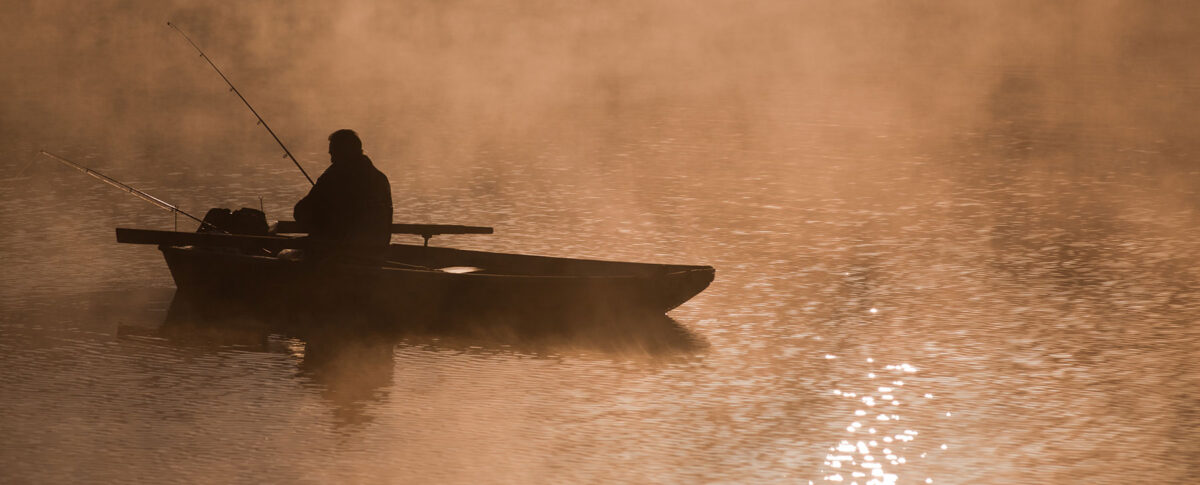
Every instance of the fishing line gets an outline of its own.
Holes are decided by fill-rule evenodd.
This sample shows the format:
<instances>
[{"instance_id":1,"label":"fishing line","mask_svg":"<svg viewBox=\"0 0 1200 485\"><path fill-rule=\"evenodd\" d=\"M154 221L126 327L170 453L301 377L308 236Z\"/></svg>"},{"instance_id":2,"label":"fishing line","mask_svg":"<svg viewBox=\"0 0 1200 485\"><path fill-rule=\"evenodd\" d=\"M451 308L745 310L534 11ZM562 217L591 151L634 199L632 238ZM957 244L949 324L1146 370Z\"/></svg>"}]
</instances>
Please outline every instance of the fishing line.
<instances>
[{"instance_id":1,"label":"fishing line","mask_svg":"<svg viewBox=\"0 0 1200 485\"><path fill-rule=\"evenodd\" d=\"M170 211L178 215L183 215L198 222L202 225L224 232L224 230L215 226L180 209L176 206L101 173L52 153L42 150L40 154L58 161L63 164L112 186L129 193L162 209Z\"/></svg>"},{"instance_id":2,"label":"fishing line","mask_svg":"<svg viewBox=\"0 0 1200 485\"><path fill-rule=\"evenodd\" d=\"M184 32L171 22L167 22L168 26L176 30L200 55L220 76L230 88L249 109L258 120L258 124L262 125L285 152L284 158L290 158L295 165L312 185L315 185L312 179L262 117L257 112L240 92L225 75L199 47L196 43L191 40Z\"/></svg>"}]
</instances>

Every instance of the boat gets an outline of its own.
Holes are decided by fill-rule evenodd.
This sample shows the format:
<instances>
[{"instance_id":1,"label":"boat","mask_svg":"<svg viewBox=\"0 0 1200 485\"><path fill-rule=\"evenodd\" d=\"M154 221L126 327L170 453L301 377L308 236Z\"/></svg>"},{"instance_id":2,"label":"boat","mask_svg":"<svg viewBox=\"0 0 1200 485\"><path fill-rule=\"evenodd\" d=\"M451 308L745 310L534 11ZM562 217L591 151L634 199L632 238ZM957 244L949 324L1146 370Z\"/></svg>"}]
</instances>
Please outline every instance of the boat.
<instances>
[{"instance_id":1,"label":"boat","mask_svg":"<svg viewBox=\"0 0 1200 485\"><path fill-rule=\"evenodd\" d=\"M392 233L421 235L424 245L390 244L382 258L317 263L289 257L288 250L309 248L310 243L293 221L280 221L274 235L247 235L116 228L117 242L158 245L177 287L177 296L207 307L231 308L262 316L269 315L361 317L378 322L441 322L469 320L547 321L588 320L634 316L661 316L703 291L713 280L716 272L712 266L623 262L476 251L429 246L430 237L442 234L490 234L491 228L471 226L393 224Z\"/></svg>"}]
</instances>

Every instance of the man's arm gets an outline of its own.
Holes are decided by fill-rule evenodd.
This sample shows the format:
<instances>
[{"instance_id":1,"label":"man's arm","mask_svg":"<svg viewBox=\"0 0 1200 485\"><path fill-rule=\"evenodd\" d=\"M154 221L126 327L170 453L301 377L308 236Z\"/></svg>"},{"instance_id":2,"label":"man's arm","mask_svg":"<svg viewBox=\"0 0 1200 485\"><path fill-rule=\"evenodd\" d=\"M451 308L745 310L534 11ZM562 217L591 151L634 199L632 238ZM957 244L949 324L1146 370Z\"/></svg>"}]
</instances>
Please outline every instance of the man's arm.
<instances>
[{"instance_id":1,"label":"man's arm","mask_svg":"<svg viewBox=\"0 0 1200 485\"><path fill-rule=\"evenodd\" d=\"M322 175L306 196L296 203L293 210L294 219L299 223L311 227L318 223L323 219L320 213L326 211L329 205L330 188L331 184L327 176Z\"/></svg>"}]
</instances>

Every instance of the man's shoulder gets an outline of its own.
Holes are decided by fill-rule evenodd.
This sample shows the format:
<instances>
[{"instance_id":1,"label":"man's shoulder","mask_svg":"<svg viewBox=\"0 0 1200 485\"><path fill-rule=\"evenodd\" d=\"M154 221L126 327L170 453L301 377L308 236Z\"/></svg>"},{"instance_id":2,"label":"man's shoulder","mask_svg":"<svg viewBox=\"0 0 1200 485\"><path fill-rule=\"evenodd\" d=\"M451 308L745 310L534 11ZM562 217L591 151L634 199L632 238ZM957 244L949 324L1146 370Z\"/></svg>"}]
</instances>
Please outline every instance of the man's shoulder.
<instances>
[{"instance_id":1,"label":"man's shoulder","mask_svg":"<svg viewBox=\"0 0 1200 485\"><path fill-rule=\"evenodd\" d=\"M368 169L367 171L373 176L377 178L381 178L385 181L387 180L387 176L376 166L371 158L364 154L362 159L366 162L365 165Z\"/></svg>"},{"instance_id":2,"label":"man's shoulder","mask_svg":"<svg viewBox=\"0 0 1200 485\"><path fill-rule=\"evenodd\" d=\"M327 184L360 184L367 180L387 180L386 175L375 166L369 158L364 155L359 163L335 163L325 170L318 179L318 183L323 181Z\"/></svg>"}]
</instances>

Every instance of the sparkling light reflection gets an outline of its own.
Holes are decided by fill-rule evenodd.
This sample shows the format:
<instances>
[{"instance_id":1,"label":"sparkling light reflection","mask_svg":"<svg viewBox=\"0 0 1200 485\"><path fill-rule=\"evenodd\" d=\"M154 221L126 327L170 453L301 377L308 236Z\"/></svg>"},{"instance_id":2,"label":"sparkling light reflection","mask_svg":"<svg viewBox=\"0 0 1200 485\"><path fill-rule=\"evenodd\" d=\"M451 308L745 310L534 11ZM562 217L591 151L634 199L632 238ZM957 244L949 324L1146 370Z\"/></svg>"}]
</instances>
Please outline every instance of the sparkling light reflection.
<instances>
[{"instance_id":1,"label":"sparkling light reflection","mask_svg":"<svg viewBox=\"0 0 1200 485\"><path fill-rule=\"evenodd\" d=\"M890 380L891 384L870 386L875 390L860 393L838 389L833 391L833 395L854 400L868 408L881 409L868 413L867 409L855 409L852 414L856 418L863 418L873 414L876 427L865 428L869 435L882 435L881 437L869 436L869 439L846 438L830 448L825 457L822 479L827 482L843 482L849 478L854 483L864 483L868 485L896 484L900 477L899 468L911 461L904 454L911 450L910 445L921 434L909 425L901 427L902 416L898 409L901 405L900 395L907 392L913 392L912 397L934 398L931 393L920 393L905 388L902 379ZM907 363L885 365L881 372L904 375L916 373L919 369ZM865 429L860 419L852 419L847 424L845 429L850 435L868 437L859 433ZM873 380L877 377L876 372L867 372L866 377ZM875 359L867 358L866 363L874 363ZM921 452L919 458L925 458L928 454ZM926 483L932 483L932 478L926 477ZM948 445L942 444L941 449L946 450Z\"/></svg>"}]
</instances>

